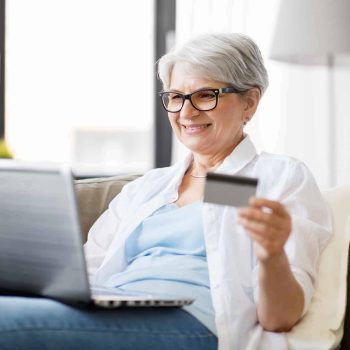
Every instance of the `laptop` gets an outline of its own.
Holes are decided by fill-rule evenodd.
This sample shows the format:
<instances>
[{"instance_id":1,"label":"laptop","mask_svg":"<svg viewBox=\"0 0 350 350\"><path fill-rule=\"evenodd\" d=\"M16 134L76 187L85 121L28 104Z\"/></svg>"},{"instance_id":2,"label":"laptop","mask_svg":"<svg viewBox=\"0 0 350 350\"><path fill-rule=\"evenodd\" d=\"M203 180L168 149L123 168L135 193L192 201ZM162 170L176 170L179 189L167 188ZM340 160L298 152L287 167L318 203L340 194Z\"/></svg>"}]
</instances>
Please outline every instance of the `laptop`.
<instances>
[{"instance_id":1,"label":"laptop","mask_svg":"<svg viewBox=\"0 0 350 350\"><path fill-rule=\"evenodd\" d=\"M127 293L117 289L90 285L87 274L77 202L75 195L73 178L71 169L63 164L37 163L0 159L0 293L47 297L71 303L92 303L104 307L113 308L123 306L180 306L192 304L193 298L174 298L151 294L133 293Z\"/></svg>"}]
</instances>

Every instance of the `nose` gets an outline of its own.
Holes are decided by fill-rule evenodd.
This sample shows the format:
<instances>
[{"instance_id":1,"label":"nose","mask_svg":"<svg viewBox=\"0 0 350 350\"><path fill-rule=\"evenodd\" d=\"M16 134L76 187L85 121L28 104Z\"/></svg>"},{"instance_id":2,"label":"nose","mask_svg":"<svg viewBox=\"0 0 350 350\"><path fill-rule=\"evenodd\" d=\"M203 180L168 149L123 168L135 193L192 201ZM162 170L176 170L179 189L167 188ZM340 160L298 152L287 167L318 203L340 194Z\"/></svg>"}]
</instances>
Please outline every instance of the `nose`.
<instances>
[{"instance_id":1,"label":"nose","mask_svg":"<svg viewBox=\"0 0 350 350\"><path fill-rule=\"evenodd\" d=\"M180 117L184 119L190 119L199 115L200 111L199 111L195 108L193 106L190 100L189 99L185 99L183 106L180 112Z\"/></svg>"}]
</instances>

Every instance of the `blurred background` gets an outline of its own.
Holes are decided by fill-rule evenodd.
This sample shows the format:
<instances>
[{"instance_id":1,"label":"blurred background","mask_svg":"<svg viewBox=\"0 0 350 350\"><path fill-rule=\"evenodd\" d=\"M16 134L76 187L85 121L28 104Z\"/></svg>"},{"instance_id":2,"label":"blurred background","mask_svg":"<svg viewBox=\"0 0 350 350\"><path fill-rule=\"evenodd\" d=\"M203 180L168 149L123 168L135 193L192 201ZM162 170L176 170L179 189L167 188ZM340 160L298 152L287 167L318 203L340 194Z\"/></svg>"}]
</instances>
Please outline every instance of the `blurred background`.
<instances>
[{"instance_id":1,"label":"blurred background","mask_svg":"<svg viewBox=\"0 0 350 350\"><path fill-rule=\"evenodd\" d=\"M5 151L16 159L42 161L69 162L77 177L105 176L145 171L154 167L166 166L179 160L187 151L172 138L166 114L162 109L156 93L162 89L156 78L156 60L174 45L203 32L240 32L250 35L260 47L269 73L270 85L253 120L246 128L260 151L288 154L304 161L312 171L322 189L348 183L350 178L350 123L348 103L350 96L350 25L340 17L350 13L349 0L343 0L135 0L129 1L107 0L0 0L0 48L1 52L0 111L0 138L6 139Z\"/></svg>"}]
</instances>

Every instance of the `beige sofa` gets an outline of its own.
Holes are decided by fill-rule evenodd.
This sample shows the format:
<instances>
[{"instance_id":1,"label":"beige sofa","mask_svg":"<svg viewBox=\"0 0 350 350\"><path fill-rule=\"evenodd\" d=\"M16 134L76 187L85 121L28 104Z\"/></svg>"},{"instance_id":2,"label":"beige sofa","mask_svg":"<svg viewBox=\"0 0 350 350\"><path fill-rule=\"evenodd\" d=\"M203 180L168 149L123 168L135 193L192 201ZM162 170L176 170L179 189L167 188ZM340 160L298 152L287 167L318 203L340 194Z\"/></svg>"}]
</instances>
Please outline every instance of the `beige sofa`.
<instances>
[{"instance_id":1,"label":"beige sofa","mask_svg":"<svg viewBox=\"0 0 350 350\"><path fill-rule=\"evenodd\" d=\"M120 176L100 178L79 180L75 182L75 189L77 197L80 214L80 219L82 226L83 241L86 241L88 232L91 226L102 213L102 212L106 210L110 202L121 190L124 185L140 176L141 175L131 175L127 176Z\"/></svg>"},{"instance_id":2,"label":"beige sofa","mask_svg":"<svg viewBox=\"0 0 350 350\"><path fill-rule=\"evenodd\" d=\"M349 268L348 261L350 233L350 186L344 186L325 191L323 194L333 213L334 227L333 238L321 256L319 279L316 284L314 296L309 310L302 320L287 335L288 343L290 349L300 350L305 349L311 350L334 349L338 348L342 350L346 349L350 350L350 313L346 302L350 293L347 287L349 281L348 272ZM76 181L75 185L81 218L83 233L85 241L90 227L93 223L108 206L109 202L117 195L125 184L136 179L139 175L113 177L81 180ZM337 347L342 339L341 348ZM312 343L311 347L304 345Z\"/></svg>"}]
</instances>

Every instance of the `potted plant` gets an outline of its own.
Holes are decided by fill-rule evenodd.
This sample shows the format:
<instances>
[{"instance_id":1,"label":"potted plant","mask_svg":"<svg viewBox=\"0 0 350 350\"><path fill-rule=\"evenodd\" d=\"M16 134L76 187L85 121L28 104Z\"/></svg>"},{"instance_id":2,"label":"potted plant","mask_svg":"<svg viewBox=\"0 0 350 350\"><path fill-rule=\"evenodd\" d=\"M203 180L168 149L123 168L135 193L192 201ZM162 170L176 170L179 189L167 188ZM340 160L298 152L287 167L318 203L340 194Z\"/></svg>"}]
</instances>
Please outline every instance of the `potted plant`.
<instances>
[{"instance_id":1,"label":"potted plant","mask_svg":"<svg viewBox=\"0 0 350 350\"><path fill-rule=\"evenodd\" d=\"M9 149L6 144L5 140L4 139L0 139L0 158L9 158L7 159L13 158L13 157Z\"/></svg>"}]
</instances>

